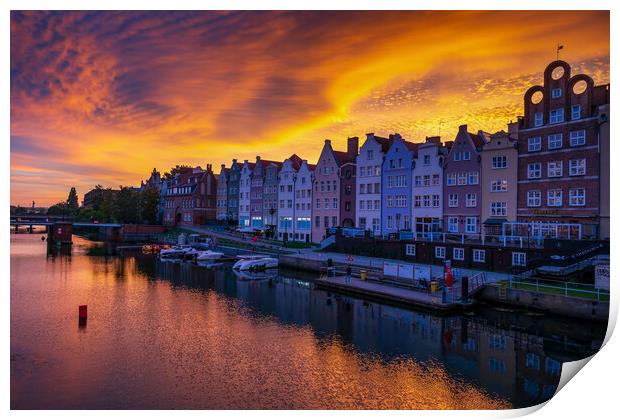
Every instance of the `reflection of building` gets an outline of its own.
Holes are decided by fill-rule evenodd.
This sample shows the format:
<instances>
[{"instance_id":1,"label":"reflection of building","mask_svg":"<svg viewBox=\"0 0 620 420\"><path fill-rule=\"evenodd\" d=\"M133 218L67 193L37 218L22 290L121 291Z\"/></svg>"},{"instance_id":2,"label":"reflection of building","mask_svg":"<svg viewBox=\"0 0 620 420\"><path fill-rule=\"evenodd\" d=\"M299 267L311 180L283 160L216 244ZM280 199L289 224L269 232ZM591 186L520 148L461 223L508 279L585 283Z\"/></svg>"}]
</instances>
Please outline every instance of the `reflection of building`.
<instances>
[{"instance_id":1,"label":"reflection of building","mask_svg":"<svg viewBox=\"0 0 620 420\"><path fill-rule=\"evenodd\" d=\"M602 114L600 107L609 103L609 84L596 86L592 78L584 74L572 75L569 63L559 60L549 64L545 70L543 85L531 86L524 95L524 114L519 127L519 169L518 218L520 222L535 222L548 224L531 228L544 229L543 236L548 231L562 230L560 236L575 238L579 235L583 237L594 237L598 236L600 180L601 175L599 161L599 130ZM534 237L542 232L529 232Z\"/></svg>"}]
</instances>

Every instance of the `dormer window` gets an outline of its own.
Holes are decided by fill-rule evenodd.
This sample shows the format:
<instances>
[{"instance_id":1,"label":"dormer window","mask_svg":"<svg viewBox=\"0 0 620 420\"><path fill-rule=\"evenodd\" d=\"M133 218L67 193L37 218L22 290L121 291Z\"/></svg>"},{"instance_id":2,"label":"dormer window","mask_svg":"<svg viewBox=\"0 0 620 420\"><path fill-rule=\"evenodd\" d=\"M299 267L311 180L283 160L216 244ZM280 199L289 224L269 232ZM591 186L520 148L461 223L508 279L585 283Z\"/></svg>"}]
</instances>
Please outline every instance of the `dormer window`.
<instances>
[{"instance_id":1,"label":"dormer window","mask_svg":"<svg viewBox=\"0 0 620 420\"><path fill-rule=\"evenodd\" d=\"M552 90L552 98L560 98L562 95L562 89L560 88L556 88Z\"/></svg>"}]
</instances>

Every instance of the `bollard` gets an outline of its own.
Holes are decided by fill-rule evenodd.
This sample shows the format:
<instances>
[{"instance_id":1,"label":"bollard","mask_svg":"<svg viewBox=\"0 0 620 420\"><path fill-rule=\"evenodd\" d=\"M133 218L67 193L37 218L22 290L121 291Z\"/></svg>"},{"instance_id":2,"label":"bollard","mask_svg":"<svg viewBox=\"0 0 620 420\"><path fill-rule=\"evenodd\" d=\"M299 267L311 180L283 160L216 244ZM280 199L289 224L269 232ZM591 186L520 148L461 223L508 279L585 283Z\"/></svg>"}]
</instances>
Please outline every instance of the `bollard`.
<instances>
[{"instance_id":1,"label":"bollard","mask_svg":"<svg viewBox=\"0 0 620 420\"><path fill-rule=\"evenodd\" d=\"M87 305L80 305L79 308L79 318L82 319L86 319L87 317Z\"/></svg>"}]
</instances>

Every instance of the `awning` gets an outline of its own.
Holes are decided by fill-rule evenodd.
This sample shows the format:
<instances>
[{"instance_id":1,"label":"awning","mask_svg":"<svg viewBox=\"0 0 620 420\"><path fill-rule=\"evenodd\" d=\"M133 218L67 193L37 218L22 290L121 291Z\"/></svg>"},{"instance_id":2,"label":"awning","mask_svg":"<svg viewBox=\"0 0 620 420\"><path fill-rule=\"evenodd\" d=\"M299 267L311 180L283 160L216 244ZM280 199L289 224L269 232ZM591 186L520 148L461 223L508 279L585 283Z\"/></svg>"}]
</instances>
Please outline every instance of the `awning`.
<instances>
[{"instance_id":1,"label":"awning","mask_svg":"<svg viewBox=\"0 0 620 420\"><path fill-rule=\"evenodd\" d=\"M501 225L506 222L507 222L507 219L490 218L483 222L483 224L488 225Z\"/></svg>"}]
</instances>

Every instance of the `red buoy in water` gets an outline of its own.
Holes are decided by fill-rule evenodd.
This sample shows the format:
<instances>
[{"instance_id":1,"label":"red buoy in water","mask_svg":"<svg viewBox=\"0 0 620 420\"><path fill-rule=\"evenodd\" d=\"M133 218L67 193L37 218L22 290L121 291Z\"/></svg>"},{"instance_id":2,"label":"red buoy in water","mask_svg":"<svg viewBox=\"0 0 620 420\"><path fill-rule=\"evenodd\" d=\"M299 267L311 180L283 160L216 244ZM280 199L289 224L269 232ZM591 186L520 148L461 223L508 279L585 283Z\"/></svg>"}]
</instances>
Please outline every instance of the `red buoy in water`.
<instances>
[{"instance_id":1,"label":"red buoy in water","mask_svg":"<svg viewBox=\"0 0 620 420\"><path fill-rule=\"evenodd\" d=\"M80 305L79 308L79 318L82 319L86 319L87 317L87 305Z\"/></svg>"}]
</instances>

